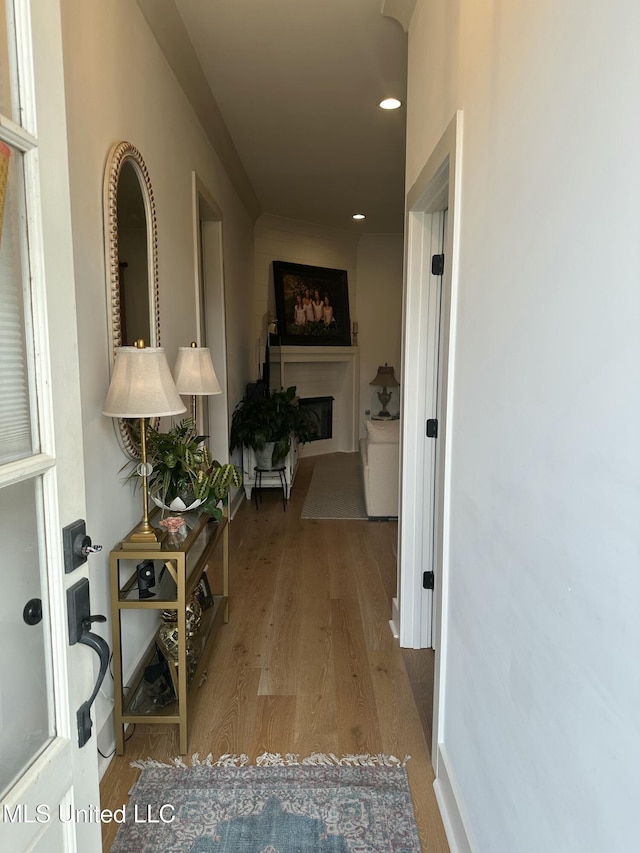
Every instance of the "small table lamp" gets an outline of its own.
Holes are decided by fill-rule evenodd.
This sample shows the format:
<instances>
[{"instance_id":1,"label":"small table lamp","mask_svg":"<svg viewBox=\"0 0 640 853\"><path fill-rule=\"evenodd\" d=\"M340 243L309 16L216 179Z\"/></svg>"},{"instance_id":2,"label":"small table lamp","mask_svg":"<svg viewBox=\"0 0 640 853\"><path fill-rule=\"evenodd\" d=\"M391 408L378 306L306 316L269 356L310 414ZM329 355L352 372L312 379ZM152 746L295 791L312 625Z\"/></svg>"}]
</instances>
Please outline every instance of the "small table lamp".
<instances>
[{"instance_id":1,"label":"small table lamp","mask_svg":"<svg viewBox=\"0 0 640 853\"><path fill-rule=\"evenodd\" d=\"M179 394L191 396L192 416L194 423L196 423L196 396L221 394L222 392L214 370L209 349L205 347L198 347L194 341L190 347L179 347L174 371L175 383Z\"/></svg>"},{"instance_id":2,"label":"small table lamp","mask_svg":"<svg viewBox=\"0 0 640 853\"><path fill-rule=\"evenodd\" d=\"M382 406L382 408L376 417L383 418L392 417L386 408L392 396L392 392L388 391L388 388L398 387L399 384L394 375L394 368L386 364L383 366L379 366L376 377L370 383L370 385L377 386L382 386L382 391L378 391L378 397Z\"/></svg>"},{"instance_id":3,"label":"small table lamp","mask_svg":"<svg viewBox=\"0 0 640 853\"><path fill-rule=\"evenodd\" d=\"M147 480L154 467L147 462L146 445L146 418L178 415L187 410L176 389L163 349L144 346L144 341L139 340L134 347L116 347L114 366L110 384L102 411L104 415L121 418L140 418L141 462L136 470L142 479L143 519L127 540L121 542L124 549L146 548L159 549L164 533L155 530L149 523Z\"/></svg>"}]
</instances>

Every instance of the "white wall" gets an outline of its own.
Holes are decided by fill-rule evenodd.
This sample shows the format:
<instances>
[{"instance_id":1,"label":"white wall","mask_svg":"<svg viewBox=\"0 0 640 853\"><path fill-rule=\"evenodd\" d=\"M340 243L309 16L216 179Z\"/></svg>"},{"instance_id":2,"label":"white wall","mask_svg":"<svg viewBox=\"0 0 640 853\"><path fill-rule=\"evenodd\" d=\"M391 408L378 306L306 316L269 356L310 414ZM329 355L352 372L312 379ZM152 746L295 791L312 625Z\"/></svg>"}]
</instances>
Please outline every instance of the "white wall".
<instances>
[{"instance_id":1,"label":"white wall","mask_svg":"<svg viewBox=\"0 0 640 853\"><path fill-rule=\"evenodd\" d=\"M360 436L364 435L365 410L376 414L382 408L376 392L382 389L369 385L377 373L378 366L387 363L395 368L395 377L399 381L401 377L401 328L404 242L402 234L386 235L363 235L358 244L357 262L358 278L358 289L356 303L359 326L358 341L360 352ZM400 388L393 388L388 408L393 414L400 408Z\"/></svg>"},{"instance_id":2,"label":"white wall","mask_svg":"<svg viewBox=\"0 0 640 853\"><path fill-rule=\"evenodd\" d=\"M640 161L638 157L640 74L640 8L635 0L500 3L487 0L418 0L409 38L407 187L411 186L457 107L464 110L464 132L459 290L452 427L450 598L443 684L446 703L441 737L476 850L503 852L629 851L637 846L640 679L639 561L640 543L640 334Z\"/></svg>"},{"instance_id":3,"label":"white wall","mask_svg":"<svg viewBox=\"0 0 640 853\"><path fill-rule=\"evenodd\" d=\"M113 142L127 140L139 148L146 162L154 191L158 225L161 337L171 365L179 347L195 339L197 331L194 280L192 176L194 169L223 213L224 254L226 289L229 394L232 402L241 398L249 368L252 348L244 319L253 279L253 227L146 24L134 0L63 0L62 6L74 240L87 503L87 528L95 543L104 544L104 553L91 557L92 612L109 615L108 552L141 516L141 495L123 484L119 471L124 461L110 420L100 414L109 379L108 324L103 232L102 187L107 154ZM101 750L109 751L114 738L108 715L111 705L104 695L98 699L96 729ZM110 623L101 630L110 643ZM106 682L103 694L112 695L112 685Z\"/></svg>"},{"instance_id":4,"label":"white wall","mask_svg":"<svg viewBox=\"0 0 640 853\"><path fill-rule=\"evenodd\" d=\"M277 260L348 270L350 322L358 321L358 345L360 353L360 435L364 434L364 410L381 407L374 391L369 384L376 374L377 366L386 361L396 367L396 378L400 378L403 235L359 235L355 222L353 232L331 229L287 219L265 215L256 222L255 256L256 260L253 324L256 339L261 336L264 343L266 317L269 311L275 312L272 261ZM399 394L394 392L390 411L399 402Z\"/></svg>"}]
</instances>

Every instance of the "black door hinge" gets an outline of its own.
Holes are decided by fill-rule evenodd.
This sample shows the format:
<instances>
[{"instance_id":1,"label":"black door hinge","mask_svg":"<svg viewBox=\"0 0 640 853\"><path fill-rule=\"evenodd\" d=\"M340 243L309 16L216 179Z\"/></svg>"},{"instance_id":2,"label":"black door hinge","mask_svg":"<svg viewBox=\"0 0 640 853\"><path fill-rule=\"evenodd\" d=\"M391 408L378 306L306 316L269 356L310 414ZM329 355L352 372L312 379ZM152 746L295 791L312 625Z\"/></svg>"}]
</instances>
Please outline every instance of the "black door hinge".
<instances>
[{"instance_id":1,"label":"black door hinge","mask_svg":"<svg viewBox=\"0 0 640 853\"><path fill-rule=\"evenodd\" d=\"M437 438L438 434L438 419L427 419L426 424L426 436L430 438Z\"/></svg>"},{"instance_id":2,"label":"black door hinge","mask_svg":"<svg viewBox=\"0 0 640 853\"><path fill-rule=\"evenodd\" d=\"M423 589L434 590L434 572L430 571L425 571L423 574Z\"/></svg>"},{"instance_id":3,"label":"black door hinge","mask_svg":"<svg viewBox=\"0 0 640 853\"><path fill-rule=\"evenodd\" d=\"M432 257L432 266L431 271L433 276L442 276L444 272L444 266L445 254L434 254Z\"/></svg>"}]
</instances>

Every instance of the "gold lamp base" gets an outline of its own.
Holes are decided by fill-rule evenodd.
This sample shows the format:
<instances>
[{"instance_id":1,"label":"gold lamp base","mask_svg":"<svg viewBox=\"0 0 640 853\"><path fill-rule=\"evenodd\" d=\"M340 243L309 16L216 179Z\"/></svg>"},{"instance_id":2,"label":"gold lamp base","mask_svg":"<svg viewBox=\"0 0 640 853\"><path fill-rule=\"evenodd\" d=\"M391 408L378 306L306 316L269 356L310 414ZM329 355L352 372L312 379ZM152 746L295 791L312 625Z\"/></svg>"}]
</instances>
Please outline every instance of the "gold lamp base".
<instances>
[{"instance_id":1,"label":"gold lamp base","mask_svg":"<svg viewBox=\"0 0 640 853\"><path fill-rule=\"evenodd\" d=\"M126 539L121 542L122 549L127 550L134 550L142 548L146 549L159 550L162 546L163 541L166 535L166 531L157 530L150 525L145 506L145 516L138 526L132 530Z\"/></svg>"},{"instance_id":2,"label":"gold lamp base","mask_svg":"<svg viewBox=\"0 0 640 853\"><path fill-rule=\"evenodd\" d=\"M122 549L127 550L136 550L142 548L146 549L161 550L163 540L166 534L162 533L155 534L155 531L148 532L135 529L127 539L121 542Z\"/></svg>"}]
</instances>

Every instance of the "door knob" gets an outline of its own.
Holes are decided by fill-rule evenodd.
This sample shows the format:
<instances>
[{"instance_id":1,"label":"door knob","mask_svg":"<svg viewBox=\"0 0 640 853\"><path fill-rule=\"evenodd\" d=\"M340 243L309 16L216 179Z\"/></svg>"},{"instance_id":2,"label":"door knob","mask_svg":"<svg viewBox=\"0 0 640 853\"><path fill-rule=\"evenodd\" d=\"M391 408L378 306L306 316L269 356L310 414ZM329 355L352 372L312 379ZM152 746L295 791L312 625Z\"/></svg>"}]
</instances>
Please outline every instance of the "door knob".
<instances>
[{"instance_id":1,"label":"door knob","mask_svg":"<svg viewBox=\"0 0 640 853\"><path fill-rule=\"evenodd\" d=\"M23 619L26 624L32 626L37 625L42 620L43 612L41 599L37 598L33 598L27 602L23 610Z\"/></svg>"}]
</instances>

